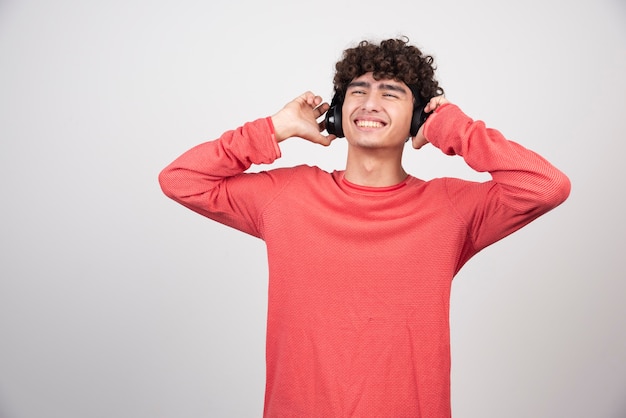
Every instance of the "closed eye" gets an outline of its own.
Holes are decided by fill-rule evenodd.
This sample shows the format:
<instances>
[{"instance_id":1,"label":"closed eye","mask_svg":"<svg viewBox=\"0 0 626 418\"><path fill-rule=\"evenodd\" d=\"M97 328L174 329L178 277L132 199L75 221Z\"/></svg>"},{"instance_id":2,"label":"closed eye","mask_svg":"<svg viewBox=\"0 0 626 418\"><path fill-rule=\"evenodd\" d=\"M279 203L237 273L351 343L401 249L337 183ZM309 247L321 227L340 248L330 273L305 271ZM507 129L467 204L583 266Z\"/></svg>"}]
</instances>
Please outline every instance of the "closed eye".
<instances>
[{"instance_id":1,"label":"closed eye","mask_svg":"<svg viewBox=\"0 0 626 418\"><path fill-rule=\"evenodd\" d=\"M348 92L353 95L365 95L371 86L369 82L364 81L353 81L347 86L348 88Z\"/></svg>"},{"instance_id":2,"label":"closed eye","mask_svg":"<svg viewBox=\"0 0 626 418\"><path fill-rule=\"evenodd\" d=\"M407 93L406 89L399 85L395 84L381 84L380 88L384 93L384 95L394 97L399 97L402 95L406 95Z\"/></svg>"}]
</instances>

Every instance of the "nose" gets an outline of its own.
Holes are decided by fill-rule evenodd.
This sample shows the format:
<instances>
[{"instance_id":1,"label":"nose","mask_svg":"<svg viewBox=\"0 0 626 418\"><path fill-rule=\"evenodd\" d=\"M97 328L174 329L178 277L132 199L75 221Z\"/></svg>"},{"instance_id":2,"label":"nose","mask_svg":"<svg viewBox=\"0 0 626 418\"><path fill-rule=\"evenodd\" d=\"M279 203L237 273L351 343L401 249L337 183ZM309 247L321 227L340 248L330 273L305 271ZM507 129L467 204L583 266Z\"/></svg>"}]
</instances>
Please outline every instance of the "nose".
<instances>
[{"instance_id":1,"label":"nose","mask_svg":"<svg viewBox=\"0 0 626 418\"><path fill-rule=\"evenodd\" d=\"M368 94L364 99L362 103L362 109L366 111L379 111L380 109L380 99L374 94Z\"/></svg>"}]
</instances>

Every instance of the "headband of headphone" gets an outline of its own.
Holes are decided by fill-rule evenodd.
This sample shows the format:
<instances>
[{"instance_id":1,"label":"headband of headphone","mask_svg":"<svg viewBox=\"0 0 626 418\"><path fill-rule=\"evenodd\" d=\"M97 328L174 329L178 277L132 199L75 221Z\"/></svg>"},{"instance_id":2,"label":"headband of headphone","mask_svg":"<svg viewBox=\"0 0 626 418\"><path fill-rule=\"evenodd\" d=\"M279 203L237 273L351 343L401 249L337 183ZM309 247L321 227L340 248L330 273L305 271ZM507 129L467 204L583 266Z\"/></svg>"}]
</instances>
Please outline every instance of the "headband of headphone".
<instances>
[{"instance_id":1,"label":"headband of headphone","mask_svg":"<svg viewBox=\"0 0 626 418\"><path fill-rule=\"evenodd\" d=\"M340 137L344 137L342 125L342 109L345 93L337 91L336 90L329 108L326 113L325 122L325 126L328 133ZM411 122L410 136L415 136L430 114L425 112L424 108L426 104L419 93L416 85L408 85L408 86L412 93L415 100L413 114Z\"/></svg>"}]
</instances>

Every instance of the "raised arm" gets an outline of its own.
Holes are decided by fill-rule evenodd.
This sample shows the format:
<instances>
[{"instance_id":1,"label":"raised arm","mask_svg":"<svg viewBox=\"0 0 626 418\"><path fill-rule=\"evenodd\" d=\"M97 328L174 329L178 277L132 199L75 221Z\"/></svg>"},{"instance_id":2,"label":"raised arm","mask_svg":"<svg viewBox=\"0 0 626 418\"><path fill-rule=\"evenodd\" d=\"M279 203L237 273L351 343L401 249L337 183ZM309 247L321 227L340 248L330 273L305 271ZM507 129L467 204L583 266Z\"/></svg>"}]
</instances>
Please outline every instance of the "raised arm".
<instances>
[{"instance_id":1,"label":"raised arm","mask_svg":"<svg viewBox=\"0 0 626 418\"><path fill-rule=\"evenodd\" d=\"M567 176L541 156L515 142L506 139L499 131L489 128L481 121L472 119L462 112L456 105L449 103L440 103L423 128L423 135L428 141L448 155L460 155L470 167L479 172L489 172L494 180L468 188L452 179L447 182L450 198L461 214L468 222L475 248L481 249L516 230L559 205L568 197L571 185Z\"/></svg>"},{"instance_id":2,"label":"raised arm","mask_svg":"<svg viewBox=\"0 0 626 418\"><path fill-rule=\"evenodd\" d=\"M192 210L210 218L256 236L261 235L256 224L259 210L278 188L275 173L243 174L251 165L269 164L281 156L278 143L290 137L299 137L325 145L329 144L335 137L320 134L323 127L315 120L327 110L328 104L322 102L322 98L308 92L294 99L273 116L247 123L237 129L225 132L220 138L195 146L181 155L160 172L159 182L164 193L169 197Z\"/></svg>"}]
</instances>

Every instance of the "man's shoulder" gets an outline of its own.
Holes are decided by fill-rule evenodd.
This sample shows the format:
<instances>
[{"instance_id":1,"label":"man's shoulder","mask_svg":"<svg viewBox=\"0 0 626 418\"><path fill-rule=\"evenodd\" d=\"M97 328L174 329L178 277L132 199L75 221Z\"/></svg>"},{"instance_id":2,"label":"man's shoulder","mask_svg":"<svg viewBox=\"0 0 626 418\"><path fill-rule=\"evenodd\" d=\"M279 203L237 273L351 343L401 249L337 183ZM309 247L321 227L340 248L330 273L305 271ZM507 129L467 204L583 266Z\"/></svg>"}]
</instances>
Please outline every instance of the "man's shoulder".
<instances>
[{"instance_id":1,"label":"man's shoulder","mask_svg":"<svg viewBox=\"0 0 626 418\"><path fill-rule=\"evenodd\" d=\"M332 176L334 172L329 172L317 166L311 165L302 164L302 165L291 166L287 167L278 167L267 171L268 173L279 176L285 176L292 177L290 176L307 177L323 177Z\"/></svg>"},{"instance_id":2,"label":"man's shoulder","mask_svg":"<svg viewBox=\"0 0 626 418\"><path fill-rule=\"evenodd\" d=\"M322 186L326 182L332 182L336 172L329 172L317 166L307 165L306 164L293 166L269 168L271 169L247 173L256 176L262 176L276 184L282 184L284 185L296 183L300 185L309 184Z\"/></svg>"}]
</instances>

